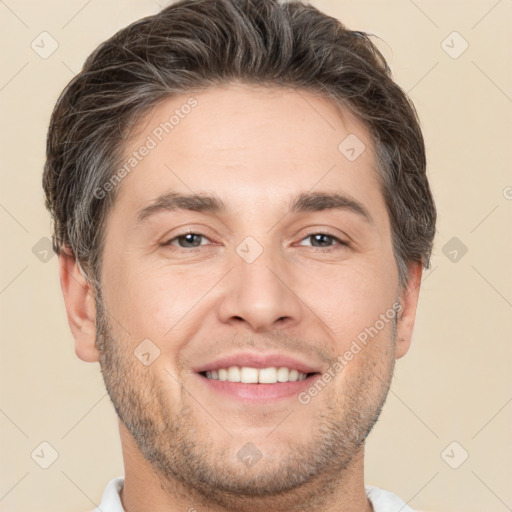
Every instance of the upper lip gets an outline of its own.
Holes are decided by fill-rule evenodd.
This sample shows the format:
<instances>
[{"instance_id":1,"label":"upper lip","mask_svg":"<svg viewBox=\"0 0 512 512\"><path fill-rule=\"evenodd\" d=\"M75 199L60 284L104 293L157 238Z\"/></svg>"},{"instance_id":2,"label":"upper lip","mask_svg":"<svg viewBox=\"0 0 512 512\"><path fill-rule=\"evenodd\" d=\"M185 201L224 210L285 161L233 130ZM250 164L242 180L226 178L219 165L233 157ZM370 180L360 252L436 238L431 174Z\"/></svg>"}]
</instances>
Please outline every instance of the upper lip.
<instances>
[{"instance_id":1,"label":"upper lip","mask_svg":"<svg viewBox=\"0 0 512 512\"><path fill-rule=\"evenodd\" d=\"M292 356L276 353L270 354L266 354L250 352L242 352L226 356L220 357L210 362L206 363L194 368L194 371L198 373L210 370L210 371L217 370L221 368L228 368L232 366L260 368L275 367L286 367L290 369L295 369L305 374L312 373L316 373L321 371L319 366L312 366Z\"/></svg>"}]
</instances>

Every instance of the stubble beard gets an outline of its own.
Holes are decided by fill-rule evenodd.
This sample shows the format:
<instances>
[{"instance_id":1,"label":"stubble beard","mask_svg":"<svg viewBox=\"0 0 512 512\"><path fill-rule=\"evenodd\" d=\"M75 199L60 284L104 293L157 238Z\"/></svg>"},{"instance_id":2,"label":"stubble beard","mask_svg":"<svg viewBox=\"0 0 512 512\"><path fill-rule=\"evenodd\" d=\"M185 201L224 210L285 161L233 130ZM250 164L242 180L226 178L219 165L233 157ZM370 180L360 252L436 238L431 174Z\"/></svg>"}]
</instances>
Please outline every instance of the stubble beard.
<instances>
[{"instance_id":1,"label":"stubble beard","mask_svg":"<svg viewBox=\"0 0 512 512\"><path fill-rule=\"evenodd\" d=\"M367 357L363 369L349 382L345 380L342 392L331 383L320 394L327 394L325 410L318 417L308 442L298 445L291 440L286 446L261 447L262 458L249 471L236 456L235 439L232 447L222 446L200 428L205 419L212 422L218 415L213 407L209 418L207 412L201 422L197 421L197 404L193 407L194 399L184 387L180 386L179 406L171 401L157 375L140 363L133 354L123 350L122 340L115 337L101 298L97 302L97 344L100 351L100 365L106 388L119 418L130 433L141 453L158 474L162 483L171 492L178 485L195 496L227 510L277 510L289 502L295 510L310 509L314 503L319 508L329 492L334 490L353 459L363 448L364 443L380 414L388 393L394 368L394 346L396 342L396 319L393 326L392 341L386 362ZM385 365L378 376L374 370L379 365ZM218 424L212 424L211 430L217 431ZM297 402L295 408L307 407ZM293 411L288 418L293 420Z\"/></svg>"}]
</instances>

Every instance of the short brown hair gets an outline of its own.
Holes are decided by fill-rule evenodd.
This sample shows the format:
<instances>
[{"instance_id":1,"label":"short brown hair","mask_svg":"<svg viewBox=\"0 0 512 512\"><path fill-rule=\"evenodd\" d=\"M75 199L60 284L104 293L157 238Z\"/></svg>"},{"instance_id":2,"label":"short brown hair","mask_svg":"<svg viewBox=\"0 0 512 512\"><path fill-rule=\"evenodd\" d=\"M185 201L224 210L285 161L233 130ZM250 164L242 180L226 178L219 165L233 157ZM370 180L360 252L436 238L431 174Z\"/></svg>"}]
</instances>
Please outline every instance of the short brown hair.
<instances>
[{"instance_id":1,"label":"short brown hair","mask_svg":"<svg viewBox=\"0 0 512 512\"><path fill-rule=\"evenodd\" d=\"M110 179L120 161L123 144L137 120L164 99L173 95L200 90L212 85L240 81L250 84L287 87L319 93L351 110L368 128L376 149L383 193L391 220L394 251L401 285L407 282L407 262L416 261L428 267L435 233L436 211L426 174L425 146L416 111L406 94L393 80L386 60L364 32L349 30L338 20L301 1L259 0L180 0L155 15L144 18L121 30L97 48L87 59L81 72L73 78L62 93L53 111L47 139L47 156L43 179L46 202L54 221L53 245L57 254L65 246L69 247L84 269L89 280L99 287L105 219L115 200L116 189L100 199L93 193Z\"/></svg>"}]
</instances>

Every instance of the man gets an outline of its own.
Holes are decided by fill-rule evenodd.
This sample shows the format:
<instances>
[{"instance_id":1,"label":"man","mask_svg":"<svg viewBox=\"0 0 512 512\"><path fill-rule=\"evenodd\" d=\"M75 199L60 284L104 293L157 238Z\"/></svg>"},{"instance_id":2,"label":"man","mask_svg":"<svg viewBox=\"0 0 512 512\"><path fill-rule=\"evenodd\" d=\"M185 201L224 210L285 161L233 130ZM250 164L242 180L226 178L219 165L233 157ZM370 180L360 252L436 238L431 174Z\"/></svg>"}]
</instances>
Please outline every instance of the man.
<instances>
[{"instance_id":1,"label":"man","mask_svg":"<svg viewBox=\"0 0 512 512\"><path fill-rule=\"evenodd\" d=\"M406 354L411 341L422 269L428 267L435 230L436 213L425 171L425 147L414 107L391 77L386 62L364 33L351 31L306 3L271 0L183 0L118 32L95 51L62 94L52 115L43 183L49 209L55 222L54 247L59 256L61 283L77 354L83 361L99 361L107 389L118 415L126 475L109 482L98 510L105 512L209 511L410 511L410 507L390 492L363 485L364 441L378 418L390 386L395 360Z\"/></svg>"}]
</instances>

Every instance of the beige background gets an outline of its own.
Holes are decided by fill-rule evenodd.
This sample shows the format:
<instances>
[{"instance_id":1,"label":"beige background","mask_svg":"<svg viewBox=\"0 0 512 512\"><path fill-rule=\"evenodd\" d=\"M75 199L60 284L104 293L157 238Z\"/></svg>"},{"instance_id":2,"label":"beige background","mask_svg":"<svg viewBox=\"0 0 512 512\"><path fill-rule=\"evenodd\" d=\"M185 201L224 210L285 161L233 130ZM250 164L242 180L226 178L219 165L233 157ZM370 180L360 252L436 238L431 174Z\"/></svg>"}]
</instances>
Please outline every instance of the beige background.
<instances>
[{"instance_id":1,"label":"beige background","mask_svg":"<svg viewBox=\"0 0 512 512\"><path fill-rule=\"evenodd\" d=\"M310 2L353 28L375 33L399 84L409 92L418 109L426 137L430 177L439 212L438 232L431 270L425 273L412 349L398 364L396 376L385 410L368 443L366 483L390 489L420 510L465 512L499 512L512 509L511 467L512 373L512 282L510 268L512 257L512 178L510 155L512 129L511 0L447 1L419 0L381 1L318 0ZM92 50L115 31L141 16L156 13L160 6L154 1L57 0L45 1L0 0L1 65L0 106L2 111L0 217L3 241L0 270L0 299L2 324L0 418L2 449L0 473L0 511L86 511L99 502L106 481L123 473L116 418L105 391L98 365L84 363L76 358L58 283L57 258L43 251L51 230L40 184L48 119L58 95ZM30 47L32 41L50 50L50 36L38 36L45 30L59 43L56 52L44 59ZM45 440L59 455L47 470L37 464L51 461L51 448L38 446ZM457 470L450 467L459 465L466 451L470 456ZM469 45L465 52L453 59L464 47L465 40ZM468 248L462 256L461 244Z\"/></svg>"}]
</instances>

